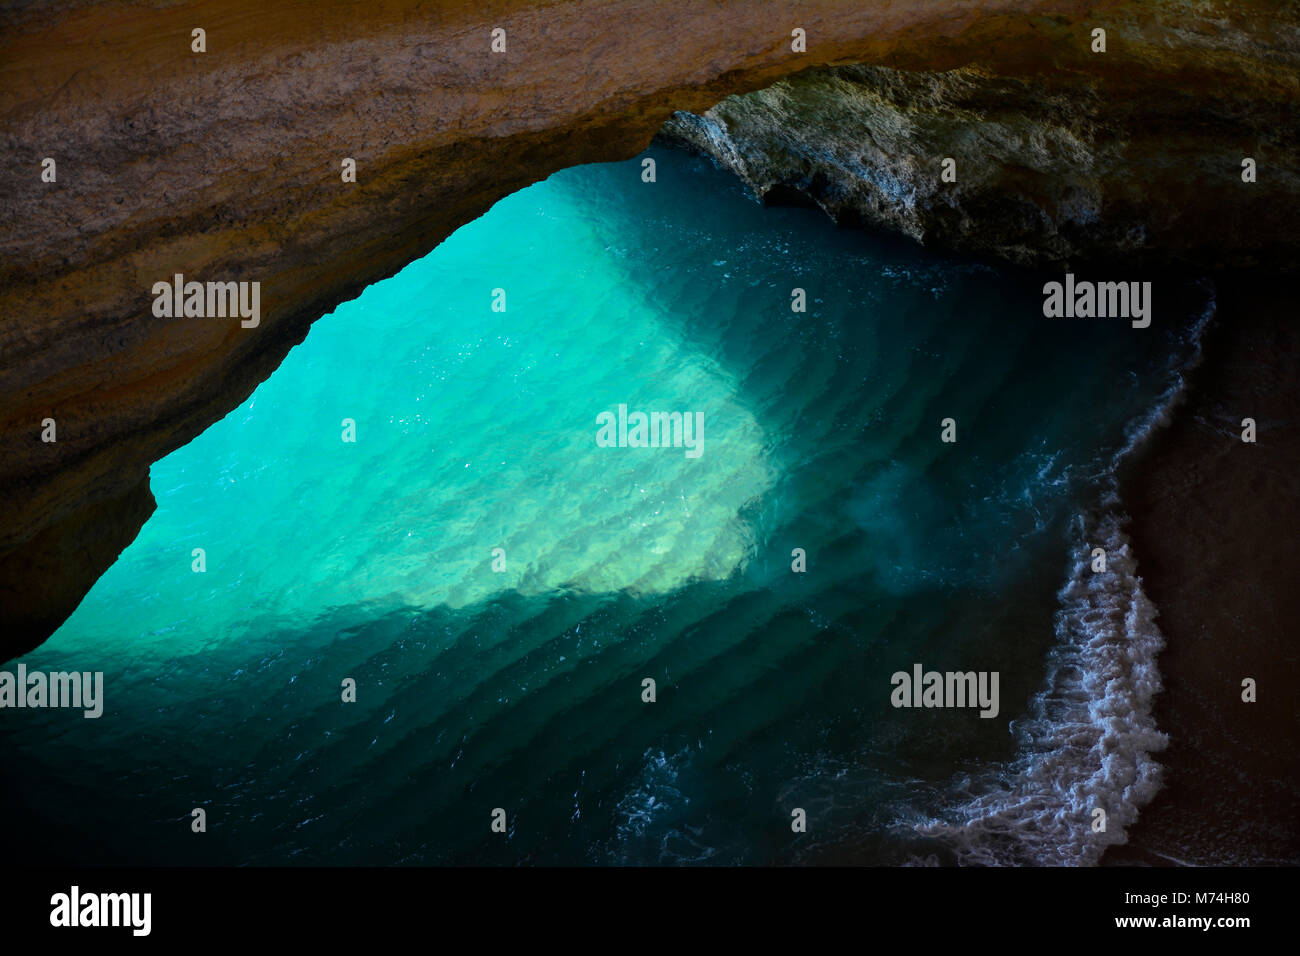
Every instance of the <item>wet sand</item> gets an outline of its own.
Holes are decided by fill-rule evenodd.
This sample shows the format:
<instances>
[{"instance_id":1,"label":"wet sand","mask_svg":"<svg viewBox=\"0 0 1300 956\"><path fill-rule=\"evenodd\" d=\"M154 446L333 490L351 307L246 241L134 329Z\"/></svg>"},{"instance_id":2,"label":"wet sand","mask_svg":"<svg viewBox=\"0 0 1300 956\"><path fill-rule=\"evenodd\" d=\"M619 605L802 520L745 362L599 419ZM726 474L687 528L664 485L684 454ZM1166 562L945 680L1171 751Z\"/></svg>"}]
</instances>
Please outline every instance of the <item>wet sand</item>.
<instances>
[{"instance_id":1,"label":"wet sand","mask_svg":"<svg viewBox=\"0 0 1300 956\"><path fill-rule=\"evenodd\" d=\"M1205 361L1191 377L1187 400L1124 477L1123 495L1146 592L1160 609L1159 623L1167 642L1158 662L1165 687L1154 714L1172 742L1158 757L1165 768L1164 787L1129 830L1129 844L1108 850L1102 865L1294 865L1300 863L1300 568L1300 324L1291 291L1280 279L1254 286L1242 282L1219 286L1217 319L1205 336ZM1257 443L1242 442L1242 418L1257 421ZM1257 703L1242 702L1242 679L1257 681Z\"/></svg>"}]
</instances>

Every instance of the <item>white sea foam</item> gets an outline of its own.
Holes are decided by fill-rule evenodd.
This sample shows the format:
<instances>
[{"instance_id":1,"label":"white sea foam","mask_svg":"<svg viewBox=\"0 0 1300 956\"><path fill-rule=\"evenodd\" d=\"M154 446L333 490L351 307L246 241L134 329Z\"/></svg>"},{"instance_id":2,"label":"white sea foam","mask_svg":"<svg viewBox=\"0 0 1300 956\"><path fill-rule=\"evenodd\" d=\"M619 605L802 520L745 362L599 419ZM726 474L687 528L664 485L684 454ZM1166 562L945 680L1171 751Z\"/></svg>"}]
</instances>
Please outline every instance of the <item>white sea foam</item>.
<instances>
[{"instance_id":1,"label":"white sea foam","mask_svg":"<svg viewBox=\"0 0 1300 956\"><path fill-rule=\"evenodd\" d=\"M683 791L679 775L691 763L692 751L688 745L673 752L651 748L644 753L641 771L634 786L620 799L615 809L615 833L607 858L621 865L650 861L663 866L707 862L715 856L716 849L701 841L703 830L690 825L685 818L690 799Z\"/></svg>"},{"instance_id":2,"label":"white sea foam","mask_svg":"<svg viewBox=\"0 0 1300 956\"><path fill-rule=\"evenodd\" d=\"M955 782L953 807L942 818L917 825L916 831L953 845L959 863L970 865L1094 865L1109 845L1126 843L1126 830L1160 788L1162 768L1153 755L1166 747L1169 738L1158 729L1151 710L1162 681L1155 660L1165 641L1155 621L1157 610L1143 590L1137 559L1124 528L1129 520L1120 502L1118 468L1169 422L1186 393L1186 374L1201 361L1201 338L1214 313L1213 295L1186 337L1184 352L1173 367L1171 384L1147 414L1129 424L1125 443L1103 472L1097 509L1077 517L1073 531L1073 565L1060 595L1055 624L1057 642L1049 655L1045 684L1033 700L1028 714L1011 725L1019 745L1018 757L1005 765ZM1092 573L1091 555L1094 547L1106 549L1107 573ZM1105 810L1105 830L1094 831L1094 810Z\"/></svg>"}]
</instances>

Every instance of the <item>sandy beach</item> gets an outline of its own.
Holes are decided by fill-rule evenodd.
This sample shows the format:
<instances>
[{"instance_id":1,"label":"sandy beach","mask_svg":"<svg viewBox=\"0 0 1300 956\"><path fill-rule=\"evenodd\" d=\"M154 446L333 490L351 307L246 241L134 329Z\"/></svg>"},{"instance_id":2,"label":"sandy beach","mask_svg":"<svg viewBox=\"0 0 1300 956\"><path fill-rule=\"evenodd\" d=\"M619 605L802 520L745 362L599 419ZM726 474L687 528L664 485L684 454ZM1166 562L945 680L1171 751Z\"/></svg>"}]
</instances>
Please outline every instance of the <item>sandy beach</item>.
<instances>
[{"instance_id":1,"label":"sandy beach","mask_svg":"<svg viewBox=\"0 0 1300 956\"><path fill-rule=\"evenodd\" d=\"M1129 832L1129 844L1111 849L1102 862L1111 865L1295 865L1300 859L1300 759L1295 747L1300 657L1295 630L1300 614L1300 584L1294 577L1300 514L1300 336L1290 290L1280 281L1219 284L1217 319L1206 334L1204 363L1192 374L1187 400L1124 478L1124 501L1133 520L1130 529L1147 592L1161 610L1159 622L1168 644L1158 660L1165 687L1157 702L1156 719L1172 741L1159 758L1165 769L1164 786ZM1257 422L1257 443L1242 442L1242 418ZM1244 678L1257 681L1257 702L1242 701Z\"/></svg>"}]
</instances>

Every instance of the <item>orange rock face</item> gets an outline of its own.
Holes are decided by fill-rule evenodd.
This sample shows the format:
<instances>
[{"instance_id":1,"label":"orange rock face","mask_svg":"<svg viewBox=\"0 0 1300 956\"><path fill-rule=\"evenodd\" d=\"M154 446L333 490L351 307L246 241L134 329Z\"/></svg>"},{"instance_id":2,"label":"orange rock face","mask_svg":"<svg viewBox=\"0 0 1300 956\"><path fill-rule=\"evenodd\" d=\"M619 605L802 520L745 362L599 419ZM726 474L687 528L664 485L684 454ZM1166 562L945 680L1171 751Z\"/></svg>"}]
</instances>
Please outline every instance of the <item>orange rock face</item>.
<instances>
[{"instance_id":1,"label":"orange rock face","mask_svg":"<svg viewBox=\"0 0 1300 956\"><path fill-rule=\"evenodd\" d=\"M1116 0L897 0L885 3L646 0L578 2L428 2L381 0L251 4L237 0L182 0L152 4L66 1L0 11L0 351L0 659L27 650L58 626L150 513L149 464L191 439L251 394L320 315L418 257L501 197L569 165L634 156L676 110L703 112L730 94L753 91L810 66L856 63L934 71L972 66L997 76L1080 76L1099 93L1166 103L1163 121L1181 130L1176 149L1193 151L1220 132L1195 128L1196 105L1207 96L1236 111L1263 153L1271 131L1251 127L1254 104L1283 102L1295 96L1296 25L1261 0L1150 5ZM155 317L150 288L177 273L197 279L261 282L261 324ZM1128 190L1135 203L1185 200L1184 185L1156 181ZM1087 48L1093 26L1110 28L1110 49L1099 57ZM806 30L808 53L790 49L794 27ZM342 182L340 163L355 158L357 183ZM41 441L43 419L57 422L57 442ZM506 53L490 51L493 29L505 30ZM41 179L46 157L55 160L56 181ZM205 53L192 49L197 27L205 31Z\"/></svg>"}]
</instances>

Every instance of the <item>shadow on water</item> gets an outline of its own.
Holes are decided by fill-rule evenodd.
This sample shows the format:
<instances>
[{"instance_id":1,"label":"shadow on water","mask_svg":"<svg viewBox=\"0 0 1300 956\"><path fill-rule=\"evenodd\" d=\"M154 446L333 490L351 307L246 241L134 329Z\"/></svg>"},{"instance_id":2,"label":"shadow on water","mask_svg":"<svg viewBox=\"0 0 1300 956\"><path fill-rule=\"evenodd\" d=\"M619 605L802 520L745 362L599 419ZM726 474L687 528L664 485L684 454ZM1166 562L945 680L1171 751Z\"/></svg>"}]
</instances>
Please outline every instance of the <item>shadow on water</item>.
<instances>
[{"instance_id":1,"label":"shadow on water","mask_svg":"<svg viewBox=\"0 0 1300 956\"><path fill-rule=\"evenodd\" d=\"M877 832L890 825L888 793L867 780L940 776L956 762L1007 755L1005 712L996 720L899 720L884 695L861 688L863 676L891 671L898 656L883 636L906 602L885 598L864 609L847 585L817 596L816 605L847 609L834 618L770 589L750 590L736 580L696 583L657 598L569 593L531 598L512 593L464 610L349 606L322 614L309 628L276 631L156 676L108 672L109 706L98 722L67 711L46 711L7 742L0 778L5 819L45 823L4 829L5 852L57 863L256 864L784 862L797 851L787 821L801 794L824 811L819 827ZM927 601L944 612L999 614L986 594L948 592ZM1028 683L1003 689L1004 708L1014 710L1033 689ZM819 756L855 776L828 788ZM208 833L190 833L192 808L206 808ZM491 812L506 809L508 834L491 832ZM355 704L341 702L344 676L358 684ZM25 730L44 739L37 758L22 739ZM656 680L656 703L642 702L644 678ZM848 713L837 704L848 696L861 702ZM153 708L147 723L125 711Z\"/></svg>"}]
</instances>

